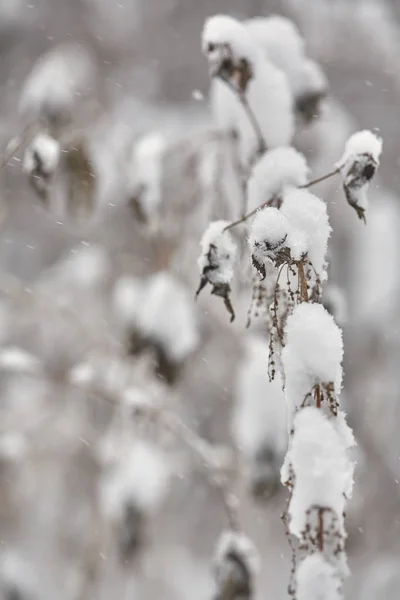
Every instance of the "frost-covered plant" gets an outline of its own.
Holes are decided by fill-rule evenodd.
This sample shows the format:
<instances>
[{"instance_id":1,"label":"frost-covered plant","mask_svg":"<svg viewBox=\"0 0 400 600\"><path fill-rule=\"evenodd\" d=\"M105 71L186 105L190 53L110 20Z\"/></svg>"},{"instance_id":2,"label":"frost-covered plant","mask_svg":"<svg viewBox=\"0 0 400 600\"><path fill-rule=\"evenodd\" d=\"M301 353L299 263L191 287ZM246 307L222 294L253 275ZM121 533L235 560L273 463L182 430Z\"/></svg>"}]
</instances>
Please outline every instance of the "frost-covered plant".
<instances>
[{"instance_id":1,"label":"frost-covered plant","mask_svg":"<svg viewBox=\"0 0 400 600\"><path fill-rule=\"evenodd\" d=\"M281 211L291 225L291 233L289 237L289 246L293 260L298 261L306 259L310 262L320 282L327 278L326 269L326 261L327 245L331 230L328 219L327 211L325 203L320 199L306 190L294 190L285 194Z\"/></svg>"},{"instance_id":2,"label":"frost-covered plant","mask_svg":"<svg viewBox=\"0 0 400 600\"><path fill-rule=\"evenodd\" d=\"M331 567L332 579L324 597L333 592L348 574L348 569L344 547L346 536L344 525L344 512L345 502L351 495L354 465L348 456L348 448L355 444L351 435L347 438L343 437L341 427L337 428L334 419L328 419L317 406L302 409L294 420L294 432L290 441L289 448L282 474L284 479L289 478L286 482L291 488L291 493L288 510L288 531L298 539L300 556L307 556L301 560L296 575L299 595L306 584L304 570L304 562L310 560L310 555L317 554L323 572L327 567L322 568L326 564ZM347 427L342 420L341 424Z\"/></svg>"},{"instance_id":3,"label":"frost-covered plant","mask_svg":"<svg viewBox=\"0 0 400 600\"><path fill-rule=\"evenodd\" d=\"M202 43L203 53L206 55L209 62L211 77L219 77L222 79L233 80L242 92L246 91L247 86L250 80L253 76L254 69L254 65L257 59L257 49L252 42L251 37L241 23L231 17L224 15L216 15L207 20L204 27L202 37Z\"/></svg>"},{"instance_id":4,"label":"frost-covered plant","mask_svg":"<svg viewBox=\"0 0 400 600\"><path fill-rule=\"evenodd\" d=\"M246 167L268 148L272 148L290 143L294 132L294 126L291 96L287 80L283 72L278 69L263 55L262 48L246 29L245 25L230 17L220 15L209 18L206 22L203 31L203 51L209 60L212 78L211 96L213 109L218 125L227 132L235 132L238 136L241 163Z\"/></svg>"},{"instance_id":5,"label":"frost-covered plant","mask_svg":"<svg viewBox=\"0 0 400 600\"><path fill-rule=\"evenodd\" d=\"M319 65L307 57L303 39L289 20L278 17L243 23L222 15L207 20L203 33L203 50L210 64L212 107L218 128L178 145L172 151L161 133L144 134L131 148L128 171L118 168L126 177L119 186L139 216L163 236L173 220L176 240L175 264L165 261L184 280L187 274L181 270L184 236L197 248L198 234L214 218L201 240L199 292L209 283L213 294L222 296L233 320L232 283L238 260L243 258L254 279L251 317L258 313L266 321L268 338L249 342L250 352L240 369L232 433L255 493L271 491L288 437L290 442L281 476L291 492L286 521L290 538L298 539L297 600L336 600L341 597L340 585L346 572L344 506L351 493L353 468L347 452L355 442L339 405L343 348L340 331L322 305L322 284L327 278L326 254L330 229L325 202L305 189L337 173L343 175L345 195L360 217L365 218L366 189L379 163L382 142L370 132L359 132L350 139L344 154L332 172L310 181L306 158L290 146L296 125L307 123L317 115L328 85ZM254 595L255 573L253 544L241 532L237 502L232 494L228 470L236 467L230 453L213 446L190 429L175 410L179 370L199 344L198 320L183 283L170 273L160 271L141 280L123 274L89 255L70 264L65 277L55 278L61 300L54 308L55 292L43 312L51 329L53 312L69 310L75 296L69 291L79 287L78 302L91 287L97 291L89 297L90 310L82 311L82 321L97 315L94 339L83 325L79 335L86 345L53 377L42 360L8 342L0 353L0 368L21 390L9 396L29 405L30 415L46 405L43 397L64 397L67 389L76 398L68 437L68 460L76 455L77 438L90 454L97 432L122 405L126 409L100 466L99 496L101 517L112 521L124 559L141 543L144 522L154 516L168 490L170 466L161 446L159 429L169 441L171 433L199 457L226 511L230 528L220 539L215 558L216 600L248 600ZM82 46L56 47L36 63L22 93L21 110L37 127L12 140L0 165L5 165L18 149L27 146L23 165L38 193L44 194L60 163L67 175L66 195L69 204L92 203L95 176L87 133L76 136L72 116L81 97L93 91L93 63ZM172 215L163 186L172 164L188 185L180 190L180 215ZM106 400L106 410L91 420L90 440L79 437L79 414L86 411L82 396ZM29 435L0 435L0 458L16 462L25 455ZM40 390L41 401L32 402L32 389L48 375L50 389ZM179 217L185 212L195 224L189 233ZM112 301L90 302L112 288ZM101 519L89 530L89 537L101 532ZM160 264L147 264L142 268L151 273L160 270ZM24 284L21 298L32 297ZM94 581L93 569L87 568L88 578ZM57 419L52 431L63 429ZM96 546L95 559L104 556ZM97 350L86 348L95 342Z\"/></svg>"},{"instance_id":6,"label":"frost-covered plant","mask_svg":"<svg viewBox=\"0 0 400 600\"><path fill-rule=\"evenodd\" d=\"M262 88L262 64L280 70L292 94L298 115L306 122L315 116L328 86L319 65L306 56L303 40L292 23L284 18L257 19L240 24L231 22L225 29L221 16L207 21L203 33L203 49L208 47L210 61L229 47L235 64L242 58L252 65L251 76L241 88L232 76L233 70L221 72L221 65L210 73L229 84L225 88L214 85L214 102L220 104L216 122L245 139L246 133L237 120L247 112L248 121L267 143L258 154L242 153L251 169L246 189L248 212L224 227L225 233L242 224L250 223L248 242L252 264L259 277L254 286L249 322L253 313L272 315L269 325L269 359L264 381L258 369L260 358L254 355L254 387L258 381L265 394L265 418L258 405L258 389L246 384L246 371L242 373L241 386L244 402L237 405L233 431L239 448L256 463L257 455L269 430L266 424L268 413L267 397L281 377L286 402L289 446L281 473L282 481L291 490L286 520L288 538L297 540L299 565L296 569L296 548L290 541L295 553L290 591L297 599L336 600L342 597L341 584L348 572L344 548L346 536L344 521L345 502L351 496L354 466L347 452L356 444L339 404L342 379L343 348L341 331L322 304L322 283L327 280L327 248L331 231L325 202L306 189L334 175L341 173L347 202L355 208L359 217L365 220L366 190L379 164L382 141L369 131L358 132L349 139L342 157L330 173L309 181L306 159L289 145L290 136L275 149L263 124L264 114L258 112L257 91L251 95L251 86ZM235 113L221 98L235 87L244 111ZM267 102L263 113L274 113L278 124L282 114Z\"/></svg>"},{"instance_id":7,"label":"frost-covered plant","mask_svg":"<svg viewBox=\"0 0 400 600\"><path fill-rule=\"evenodd\" d=\"M319 304L302 303L295 308L286 325L286 345L282 352L282 359L285 381L285 395L288 413L290 438L288 451L282 471L282 482L289 487L291 493L288 510L288 529L299 541L299 548L302 555L321 553L321 561L327 561L335 572L326 594L333 594L335 581L343 579L348 573L344 548L346 536L344 525L344 509L346 500L351 496L354 466L348 455L348 449L354 445L354 439L343 414L339 409L339 399L342 377L341 363L343 355L342 336L331 315ZM301 580L301 588L306 587L302 562L294 579Z\"/></svg>"},{"instance_id":8,"label":"frost-covered plant","mask_svg":"<svg viewBox=\"0 0 400 600\"><path fill-rule=\"evenodd\" d=\"M81 44L68 43L56 46L39 58L34 65L26 81L21 94L20 105L21 113L31 119L43 119L50 125L57 128L70 121L72 113L80 96L91 93L93 89L95 71L92 56Z\"/></svg>"},{"instance_id":9,"label":"frost-covered plant","mask_svg":"<svg viewBox=\"0 0 400 600\"><path fill-rule=\"evenodd\" d=\"M370 182L374 176L379 165L379 160L382 149L382 140L374 134L366 129L358 132L351 136L347 142L343 155L337 164L337 168L341 172L343 179L343 186L348 203L355 209L357 214L360 219L366 222L366 213L368 206L368 201L366 193Z\"/></svg>"},{"instance_id":10,"label":"frost-covered plant","mask_svg":"<svg viewBox=\"0 0 400 600\"><path fill-rule=\"evenodd\" d=\"M249 239L252 255L253 264L263 278L265 275L265 261L268 260L278 267L285 263L297 263L307 259L312 266L320 282L326 278L325 263L328 239L331 229L329 225L325 204L318 198L305 190L293 190L284 196L281 210L271 207L259 210L254 218Z\"/></svg>"},{"instance_id":11,"label":"frost-covered plant","mask_svg":"<svg viewBox=\"0 0 400 600\"><path fill-rule=\"evenodd\" d=\"M152 443L137 440L124 447L124 451L116 455L105 467L99 482L100 505L105 517L113 523L119 532L118 538L122 559L126 561L143 543L144 529L147 521L159 508L168 491L171 474L171 466L165 453Z\"/></svg>"},{"instance_id":12,"label":"frost-covered plant","mask_svg":"<svg viewBox=\"0 0 400 600\"><path fill-rule=\"evenodd\" d=\"M256 17L245 22L246 28L252 37L256 39L264 51L266 58L285 73L289 84L297 114L301 119L307 123L320 114L321 104L327 93L328 85L327 80L319 64L307 57L304 40L296 26L291 20L278 15L273 15L268 17Z\"/></svg>"},{"instance_id":13,"label":"frost-covered plant","mask_svg":"<svg viewBox=\"0 0 400 600\"><path fill-rule=\"evenodd\" d=\"M29 176L30 183L44 201L48 199L48 188L50 180L54 174L60 161L61 147L57 140L45 133L39 133L32 141L25 150L23 165L24 172Z\"/></svg>"},{"instance_id":14,"label":"frost-covered plant","mask_svg":"<svg viewBox=\"0 0 400 600\"><path fill-rule=\"evenodd\" d=\"M218 541L214 558L214 576L216 587L216 591L213 597L216 600L252 600L254 597L254 580L259 568L259 561L258 554L251 540L243 534L230 530L222 533Z\"/></svg>"},{"instance_id":15,"label":"frost-covered plant","mask_svg":"<svg viewBox=\"0 0 400 600\"><path fill-rule=\"evenodd\" d=\"M235 317L234 311L230 300L231 288L231 284L234 274L234 264L237 252L237 247L231 234L225 229L230 224L225 221L218 221L210 224L208 228L205 232L200 242L202 253L198 260L198 264L201 275L200 283L196 293L196 298L208 283L212 285L212 294L222 297L226 308L231 316L231 322Z\"/></svg>"},{"instance_id":16,"label":"frost-covered plant","mask_svg":"<svg viewBox=\"0 0 400 600\"><path fill-rule=\"evenodd\" d=\"M247 207L249 212L262 206L275 206L280 209L284 193L292 189L306 184L308 180L309 169L305 157L291 146L285 146L270 151L264 154L262 158L255 164L248 181L247 189L248 199L248 203Z\"/></svg>"},{"instance_id":17,"label":"frost-covered plant","mask_svg":"<svg viewBox=\"0 0 400 600\"><path fill-rule=\"evenodd\" d=\"M286 327L286 345L282 352L282 359L285 376L285 395L288 406L289 425L291 429L294 416L300 408L307 406L317 398L319 407L326 401L326 408L333 414L337 414L337 398L340 393L342 381L342 370L341 363L343 356L343 347L341 331L335 323L332 316L319 304L302 303L295 307L292 315L288 317Z\"/></svg>"},{"instance_id":18,"label":"frost-covered plant","mask_svg":"<svg viewBox=\"0 0 400 600\"><path fill-rule=\"evenodd\" d=\"M174 383L180 368L196 348L199 341L197 321L193 306L183 285L175 278L167 272L160 272L152 276L146 281L136 280L132 278L123 278L116 283L114 294L114 303L116 314L126 331L128 340L128 352L136 356L148 351L153 355L155 372L167 382Z\"/></svg>"},{"instance_id":19,"label":"frost-covered plant","mask_svg":"<svg viewBox=\"0 0 400 600\"><path fill-rule=\"evenodd\" d=\"M161 182L163 171L163 158L166 148L166 141L163 135L158 132L151 132L142 137L134 146L131 159L127 166L128 173L127 178L127 190L130 203L138 219L151 224L154 226L161 200Z\"/></svg>"},{"instance_id":20,"label":"frost-covered plant","mask_svg":"<svg viewBox=\"0 0 400 600\"><path fill-rule=\"evenodd\" d=\"M291 229L290 224L281 211L272 207L268 207L257 212L251 228L249 239L249 243L251 250L252 263L263 279L266 277L266 268L265 263L269 262L278 267L291 260L290 251L288 244Z\"/></svg>"},{"instance_id":21,"label":"frost-covered plant","mask_svg":"<svg viewBox=\"0 0 400 600\"><path fill-rule=\"evenodd\" d=\"M297 600L340 600L342 597L340 586L340 581L334 568L320 553L309 556L303 560L298 570L297 577Z\"/></svg>"}]
</instances>

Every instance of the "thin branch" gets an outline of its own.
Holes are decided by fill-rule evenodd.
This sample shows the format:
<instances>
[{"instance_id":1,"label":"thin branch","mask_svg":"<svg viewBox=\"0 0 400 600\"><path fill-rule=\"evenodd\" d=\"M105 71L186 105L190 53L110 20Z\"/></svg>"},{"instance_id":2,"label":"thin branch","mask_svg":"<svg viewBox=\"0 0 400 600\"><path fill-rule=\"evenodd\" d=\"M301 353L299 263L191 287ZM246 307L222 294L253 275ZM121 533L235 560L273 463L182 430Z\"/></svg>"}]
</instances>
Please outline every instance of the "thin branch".
<instances>
[{"instance_id":1,"label":"thin branch","mask_svg":"<svg viewBox=\"0 0 400 600\"><path fill-rule=\"evenodd\" d=\"M318 548L320 552L323 552L324 548L324 522L323 518L324 512L324 508L319 508L318 511Z\"/></svg>"},{"instance_id":2,"label":"thin branch","mask_svg":"<svg viewBox=\"0 0 400 600\"><path fill-rule=\"evenodd\" d=\"M239 219L231 223L225 227L223 231L226 231L246 221L255 214L259 210L266 207L269 204L270 200L267 201L254 209L250 212L243 216Z\"/></svg>"},{"instance_id":3,"label":"thin branch","mask_svg":"<svg viewBox=\"0 0 400 600\"><path fill-rule=\"evenodd\" d=\"M254 131L257 140L258 146L258 151L259 155L264 154L267 150L267 145L265 140L260 126L252 108L251 107L245 94L245 93L238 89L232 82L229 78L220 77L222 81L226 84L228 88L236 94L243 108Z\"/></svg>"},{"instance_id":4,"label":"thin branch","mask_svg":"<svg viewBox=\"0 0 400 600\"><path fill-rule=\"evenodd\" d=\"M336 167L336 169L318 178L311 181L306 184L299 186L300 189L305 189L324 181L331 177L335 176L335 175L340 173L340 169Z\"/></svg>"},{"instance_id":5,"label":"thin branch","mask_svg":"<svg viewBox=\"0 0 400 600\"><path fill-rule=\"evenodd\" d=\"M321 393L320 386L318 385L316 385L315 390L315 394L316 408L320 409L321 407Z\"/></svg>"},{"instance_id":6,"label":"thin branch","mask_svg":"<svg viewBox=\"0 0 400 600\"><path fill-rule=\"evenodd\" d=\"M215 477L215 466L212 461L212 446L208 442L198 435L184 423L177 414L170 410L165 409L161 407L152 408L147 409L151 411L150 416L161 419L163 424L192 451L195 455L201 459L201 464L205 468L208 475L213 474L210 480L218 491L227 516L229 525L232 530L240 531L236 500L223 481L219 478ZM102 400L113 403L116 406L121 405L120 400L104 393L96 387L87 389L81 388L68 381L68 385L72 388L78 389Z\"/></svg>"},{"instance_id":7,"label":"thin branch","mask_svg":"<svg viewBox=\"0 0 400 600\"><path fill-rule=\"evenodd\" d=\"M168 414L169 418L163 421L175 435L189 447L201 460L202 464L206 469L208 474L214 471L215 467L210 460L210 445L186 425L176 414L169 412ZM232 493L228 490L226 484L221 479L215 477L210 477L210 481L214 484L219 493L227 516L229 525L232 530L236 531L240 531L236 499L233 497ZM165 411L164 416L168 415Z\"/></svg>"},{"instance_id":8,"label":"thin branch","mask_svg":"<svg viewBox=\"0 0 400 600\"><path fill-rule=\"evenodd\" d=\"M246 221L260 210L268 206L272 199L270 199L263 203L239 219L231 223L224 228L224 231L228 230ZM298 189L304 189L308 188L329 178L332 177L340 172L339 168L308 183L300 186L299 185Z\"/></svg>"},{"instance_id":9,"label":"thin branch","mask_svg":"<svg viewBox=\"0 0 400 600\"><path fill-rule=\"evenodd\" d=\"M278 303L277 294L279 290L279 280L284 267L288 267L287 263L283 263L280 268L277 277L274 289L273 306L273 319L275 325L279 340L282 346L284 346L284 336L282 331L279 326L277 313L278 311Z\"/></svg>"}]
</instances>

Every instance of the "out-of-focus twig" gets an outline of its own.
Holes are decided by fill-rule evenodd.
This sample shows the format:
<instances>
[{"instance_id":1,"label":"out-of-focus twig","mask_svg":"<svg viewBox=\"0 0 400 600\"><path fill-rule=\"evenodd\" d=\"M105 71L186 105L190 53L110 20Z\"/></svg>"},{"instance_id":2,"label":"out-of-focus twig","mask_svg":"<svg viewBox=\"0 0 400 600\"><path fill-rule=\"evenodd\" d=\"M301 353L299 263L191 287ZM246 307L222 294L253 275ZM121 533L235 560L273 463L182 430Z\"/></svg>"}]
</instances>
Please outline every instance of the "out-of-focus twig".
<instances>
[{"instance_id":1,"label":"out-of-focus twig","mask_svg":"<svg viewBox=\"0 0 400 600\"><path fill-rule=\"evenodd\" d=\"M324 181L340 173L340 169L336 167L336 169L326 174L307 183L298 187L301 189L305 189Z\"/></svg>"},{"instance_id":2,"label":"out-of-focus twig","mask_svg":"<svg viewBox=\"0 0 400 600\"><path fill-rule=\"evenodd\" d=\"M225 227L224 231L228 230L246 221L254 215L260 210L266 207L270 204L272 199L270 199L258 206L254 209L237 220L231 223ZM311 181L306 184L299 186L298 185L299 189L305 189L317 184L339 173L340 171L339 169L335 169L327 174Z\"/></svg>"},{"instance_id":3,"label":"out-of-focus twig","mask_svg":"<svg viewBox=\"0 0 400 600\"><path fill-rule=\"evenodd\" d=\"M236 499L221 476L215 473L215 466L212 462L211 454L213 449L204 439L199 436L180 419L178 415L169 411L165 411L163 415L163 421L170 430L173 433L187 445L190 450L200 458L202 465L210 476L210 480L219 492L228 520L229 525L232 530L240 531L237 501Z\"/></svg>"},{"instance_id":4,"label":"out-of-focus twig","mask_svg":"<svg viewBox=\"0 0 400 600\"><path fill-rule=\"evenodd\" d=\"M230 79L225 77L221 77L221 79L227 86L237 97L244 110L253 129L256 137L258 146L257 153L260 156L267 151L267 145L265 140L260 126L256 116L253 110L248 101L246 94L237 87Z\"/></svg>"}]
</instances>

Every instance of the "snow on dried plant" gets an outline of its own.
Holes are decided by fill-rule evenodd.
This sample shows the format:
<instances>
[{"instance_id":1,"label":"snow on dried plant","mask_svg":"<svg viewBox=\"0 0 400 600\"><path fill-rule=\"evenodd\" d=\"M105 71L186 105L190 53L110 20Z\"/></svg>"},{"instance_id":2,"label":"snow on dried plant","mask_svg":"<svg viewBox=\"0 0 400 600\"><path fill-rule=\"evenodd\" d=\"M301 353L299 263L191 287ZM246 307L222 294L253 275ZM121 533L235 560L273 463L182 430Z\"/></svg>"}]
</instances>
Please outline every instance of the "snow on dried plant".
<instances>
[{"instance_id":1,"label":"snow on dried plant","mask_svg":"<svg viewBox=\"0 0 400 600\"><path fill-rule=\"evenodd\" d=\"M155 445L148 442L133 439L123 453L117 454L112 464L108 465L100 479L99 486L100 504L106 518L114 524L120 532L119 539L121 558L125 560L133 555L144 543L146 521L158 510L167 492L171 474L171 466L165 453Z\"/></svg>"},{"instance_id":2,"label":"snow on dried plant","mask_svg":"<svg viewBox=\"0 0 400 600\"><path fill-rule=\"evenodd\" d=\"M183 285L175 278L166 272L159 272L150 277L147 281L137 281L131 278L122 278L116 282L114 293L115 310L126 331L127 345L127 353L136 356L148 352L153 356L155 373L167 381L173 383L178 374L180 368L197 347L199 340L198 328L196 316L192 303Z\"/></svg>"},{"instance_id":3,"label":"snow on dried plant","mask_svg":"<svg viewBox=\"0 0 400 600\"><path fill-rule=\"evenodd\" d=\"M266 56L276 67L284 72L288 81L297 115L302 121L309 122L320 114L322 101L326 96L328 88L328 82L320 65L307 57L304 39L295 25L291 20L277 15L264 18L258 17L245 22L246 28L261 46Z\"/></svg>"},{"instance_id":4,"label":"snow on dried plant","mask_svg":"<svg viewBox=\"0 0 400 600\"><path fill-rule=\"evenodd\" d=\"M256 209L263 205L280 207L285 192L306 184L308 180L309 167L304 156L291 146L278 148L267 153L254 165L247 185L248 203L247 207L249 211Z\"/></svg>"},{"instance_id":5,"label":"snow on dried plant","mask_svg":"<svg viewBox=\"0 0 400 600\"><path fill-rule=\"evenodd\" d=\"M163 169L162 161L166 148L166 141L163 135L157 132L153 132L145 135L134 145L132 159L127 166L128 172L128 189L129 201L138 219L149 223L154 227L157 223L156 217L161 201L161 181Z\"/></svg>"},{"instance_id":6,"label":"snow on dried plant","mask_svg":"<svg viewBox=\"0 0 400 600\"><path fill-rule=\"evenodd\" d=\"M49 181L54 174L59 163L60 159L61 148L57 140L46 134L42 133L37 135L25 150L23 165L24 172L28 174L32 186L43 200L47 202L48 196L48 189Z\"/></svg>"},{"instance_id":7,"label":"snow on dried plant","mask_svg":"<svg viewBox=\"0 0 400 600\"><path fill-rule=\"evenodd\" d=\"M214 559L214 575L216 586L216 592L214 596L214 600L233 600L237 599L250 600L254 599L254 579L259 567L259 560L257 552L251 540L241 533L230 531L226 531L221 534L217 544Z\"/></svg>"},{"instance_id":8,"label":"snow on dried plant","mask_svg":"<svg viewBox=\"0 0 400 600\"><path fill-rule=\"evenodd\" d=\"M70 121L77 99L82 95L90 93L93 87L95 72L94 63L89 51L79 44L70 43L53 48L38 59L26 81L21 94L20 105L20 111L30 119L42 119L56 128Z\"/></svg>"},{"instance_id":9,"label":"snow on dried plant","mask_svg":"<svg viewBox=\"0 0 400 600\"><path fill-rule=\"evenodd\" d=\"M264 153L267 148L272 148L290 143L294 130L292 103L289 87L284 74L262 55L261 47L253 40L245 25L229 17L220 15L212 17L205 22L203 33L203 50L209 61L212 76L211 99L217 123L223 130L237 133L239 141L241 163L246 167L258 156Z\"/></svg>"},{"instance_id":10,"label":"snow on dried plant","mask_svg":"<svg viewBox=\"0 0 400 600\"><path fill-rule=\"evenodd\" d=\"M18 422L24 411L29 418L24 427L6 425L0 436L0 459L7 467L21 463L30 447L38 461L56 446L65 451L66 473L75 471L83 450L90 474L90 519L84 519L84 543L77 544L82 570L77 598L89 598L88 592L100 578L103 557L116 546L123 564L140 554L152 519L156 520L170 491L172 475L180 475L172 464L170 448L182 447L196 458L216 491L228 525L217 541L213 560L214 600L252 600L255 596L259 563L254 544L244 532L234 486L242 473L253 496L267 502L278 492L279 474L290 495L284 520L293 555L289 592L298 600L337 600L343 597L342 584L347 575L345 506L352 493L354 464L350 455L355 442L341 406L343 343L339 326L345 316L337 290L328 283L328 242L332 233L325 198L310 192L308 188L337 175L342 176L345 198L362 220L366 221L367 189L379 165L383 142L367 130L352 134L332 172L311 179L306 157L292 146L295 132L320 115L328 84L320 65L308 57L303 38L290 20L277 16L241 22L221 14L206 20L202 34L202 50L209 64L213 128L189 139L171 140L153 125L151 131L125 135L122 154L115 157L121 193L136 216L134 235L144 243L140 267L128 256L111 257L98 246L74 252L30 286L3 277L0 292L22 306L22 319L6 305L4 321L15 324L14 336L5 328L0 357L4 406ZM11 141L1 161L1 167L20 149L24 150L23 170L50 212L60 173L69 213L91 215L97 207L98 182L90 132L78 127L80 99L93 93L95 72L93 59L83 47L67 44L47 52L34 66L21 93L21 110L30 124ZM180 414L188 415L184 367L203 355L210 329L223 326L199 311L188 288L193 287L201 274L196 296L209 284L213 295L221 297L233 322L236 287L253 291L247 324L258 328L257 335L237 336L244 341L245 357L238 366L231 429L235 452L201 437ZM189 246L200 247L197 272L193 261L187 269L184 256ZM174 180L181 182L179 200L170 198ZM20 487L29 490L29 475L22 469ZM9 597L19 597L18 585L13 583ZM98 414L88 400L101 400ZM57 403L58 415L51 413L52 402ZM199 302L211 302L203 294Z\"/></svg>"},{"instance_id":11,"label":"snow on dried plant","mask_svg":"<svg viewBox=\"0 0 400 600\"><path fill-rule=\"evenodd\" d=\"M231 287L230 285L234 275L233 268L237 251L235 243L231 234L225 230L229 223L224 221L218 221L211 224L205 232L201 240L201 244L202 254L198 260L198 264L201 275L200 283L196 294L196 298L208 283L212 285L212 294L222 297L225 305L231 316L231 322L235 317L234 311L230 299Z\"/></svg>"},{"instance_id":12,"label":"snow on dried plant","mask_svg":"<svg viewBox=\"0 0 400 600\"><path fill-rule=\"evenodd\" d=\"M382 149L382 140L370 131L365 130L358 132L351 136L347 142L343 155L337 164L337 168L341 172L343 179L343 186L348 203L354 208L359 218L366 223L366 213L368 206L368 199L366 193L369 185L377 170Z\"/></svg>"},{"instance_id":13,"label":"snow on dried plant","mask_svg":"<svg viewBox=\"0 0 400 600\"><path fill-rule=\"evenodd\" d=\"M240 24L229 21L229 29L221 16L206 22L203 34L203 48L214 66L215 52L224 57L220 66L211 70L212 77L219 77L233 92L232 75L242 59L252 65L251 78L243 85L236 85L236 94L244 109L249 105L247 125L268 142L249 161L252 168L247 187L247 204L249 212L225 227L225 232L251 220L248 237L251 259L264 287L256 284L257 307L265 301L266 312L272 314L266 345L269 349L269 359L263 384L265 395L275 386L280 371L287 408L289 447L282 469L282 480L291 492L285 521L288 537L297 539L297 549L291 540L294 555L289 592L297 598L342 598L341 583L348 574L345 551L344 506L352 491L354 466L348 452L355 442L339 403L342 380L343 337L333 318L322 305L322 284L327 278L327 248L331 231L325 202L305 189L341 172L346 199L365 221L366 189L379 164L382 141L369 131L355 133L348 141L343 155L331 173L309 182L306 159L290 147L273 149L258 115L256 98L250 94L250 84L258 81L260 48L264 51L264 65L270 60L283 71L288 79L297 108L308 121L317 111L316 105L326 93L326 81L319 66L306 57L301 36L289 21L275 17L246 22L242 26L251 36L247 37ZM234 431L238 443L254 460L266 431L262 426L260 436L253 437L248 433L258 431L257 419L263 420L257 404L255 388L246 403L237 408ZM233 118L226 110L224 127L234 129ZM249 53L249 38L258 48L258 53ZM223 70L227 65L227 49L231 61L230 71ZM279 395L272 393L271 401L279 402ZM279 283L284 269L287 283ZM272 415L265 406L265 420ZM264 284L265 279L272 279L272 285ZM237 127L237 136L246 135ZM246 419L253 425L246 430Z\"/></svg>"}]
</instances>

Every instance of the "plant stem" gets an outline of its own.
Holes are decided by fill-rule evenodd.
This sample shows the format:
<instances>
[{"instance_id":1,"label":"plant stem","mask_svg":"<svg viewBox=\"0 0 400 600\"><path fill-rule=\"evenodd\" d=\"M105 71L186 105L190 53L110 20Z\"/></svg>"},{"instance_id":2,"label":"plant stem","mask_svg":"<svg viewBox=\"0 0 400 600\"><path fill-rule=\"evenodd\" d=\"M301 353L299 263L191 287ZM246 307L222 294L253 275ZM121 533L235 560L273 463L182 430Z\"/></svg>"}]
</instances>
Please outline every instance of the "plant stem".
<instances>
[{"instance_id":1,"label":"plant stem","mask_svg":"<svg viewBox=\"0 0 400 600\"><path fill-rule=\"evenodd\" d=\"M243 107L252 126L256 136L258 144L258 152L260 156L265 153L267 149L267 146L261 130L261 128L245 94L238 91L238 96L239 100Z\"/></svg>"},{"instance_id":2,"label":"plant stem","mask_svg":"<svg viewBox=\"0 0 400 600\"><path fill-rule=\"evenodd\" d=\"M324 509L319 507L318 512L318 548L321 553L324 549L324 524L323 517ZM320 385L315 385L315 391L314 395L317 409L321 409L321 392Z\"/></svg>"},{"instance_id":3,"label":"plant stem","mask_svg":"<svg viewBox=\"0 0 400 600\"><path fill-rule=\"evenodd\" d=\"M340 168L336 168L335 170L330 172L303 185L299 186L300 189L305 189L317 184L331 177L332 177L340 172Z\"/></svg>"},{"instance_id":4,"label":"plant stem","mask_svg":"<svg viewBox=\"0 0 400 600\"><path fill-rule=\"evenodd\" d=\"M269 202L269 199L268 201L257 207L250 212L243 216L239 219L231 223L225 227L223 231L226 231L244 222L250 218L252 216L259 210L268 206Z\"/></svg>"},{"instance_id":5,"label":"plant stem","mask_svg":"<svg viewBox=\"0 0 400 600\"><path fill-rule=\"evenodd\" d=\"M228 230L244 222L254 215L257 211L262 209L269 205L271 198L269 200L260 205L239 219L231 223L225 227L224 231ZM300 186L299 185L298 189L306 189L331 177L339 173L340 171L339 169L335 169L335 170L308 183Z\"/></svg>"},{"instance_id":6,"label":"plant stem","mask_svg":"<svg viewBox=\"0 0 400 600\"><path fill-rule=\"evenodd\" d=\"M252 127L256 137L258 145L258 154L261 155L265 153L267 149L267 145L265 140L260 126L256 116L254 112L249 103L245 93L238 89L238 88L229 78L225 77L221 77L221 80L237 95L238 99L244 110Z\"/></svg>"},{"instance_id":7,"label":"plant stem","mask_svg":"<svg viewBox=\"0 0 400 600\"><path fill-rule=\"evenodd\" d=\"M301 300L304 302L308 302L309 298L308 297L308 293L307 282L304 270L304 265L302 261L297 261L296 264L298 269L299 283Z\"/></svg>"},{"instance_id":8,"label":"plant stem","mask_svg":"<svg viewBox=\"0 0 400 600\"><path fill-rule=\"evenodd\" d=\"M324 525L323 516L324 510L323 508L319 508L318 515L318 547L321 553L324 549Z\"/></svg>"},{"instance_id":9,"label":"plant stem","mask_svg":"<svg viewBox=\"0 0 400 600\"><path fill-rule=\"evenodd\" d=\"M315 394L316 408L320 409L321 407L321 392L320 387L318 384L315 388Z\"/></svg>"}]
</instances>

